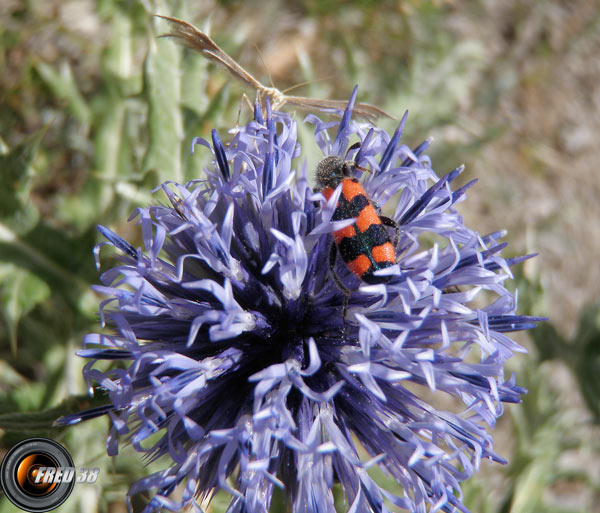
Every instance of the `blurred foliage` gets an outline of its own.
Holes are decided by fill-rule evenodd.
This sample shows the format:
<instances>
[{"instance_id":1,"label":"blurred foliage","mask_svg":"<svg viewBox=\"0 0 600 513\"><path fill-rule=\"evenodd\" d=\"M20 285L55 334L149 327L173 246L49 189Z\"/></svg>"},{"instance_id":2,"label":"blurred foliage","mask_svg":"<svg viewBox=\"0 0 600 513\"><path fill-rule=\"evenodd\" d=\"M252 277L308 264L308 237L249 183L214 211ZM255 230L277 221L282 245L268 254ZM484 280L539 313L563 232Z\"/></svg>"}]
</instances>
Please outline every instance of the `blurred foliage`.
<instances>
[{"instance_id":1,"label":"blurred foliage","mask_svg":"<svg viewBox=\"0 0 600 513\"><path fill-rule=\"evenodd\" d=\"M493 113L504 95L517 85L513 62L487 62L484 41L459 37L447 21L454 8L451 2L406 1L296 2L251 3L245 7L235 1L209 3L110 0L55 2L7 2L0 31L0 384L0 432L4 451L28 435L48 436L66 443L78 465L101 467L100 481L93 487L78 486L60 511L121 512L128 485L161 464L156 462L149 470L129 446L112 461L105 454L108 419L97 419L65 430L51 426L57 416L102 403L103 397L88 398L81 376L82 362L73 354L85 333L99 329L96 312L99 299L89 289L98 279L91 250L99 239L95 226L104 223L135 242L138 233L125 221L136 206L164 201L150 191L164 180L185 181L199 176L207 155L189 156L191 138L208 135L211 127L223 130L247 119L250 111L240 99L243 88L198 56L156 36L168 30L164 22L152 17L153 12L176 15L202 26L211 14L215 40L245 65L260 75L263 71L254 46L244 43L253 33L247 19L260 20L256 44L285 62L290 33L308 33L304 46L297 39L291 64L273 66L279 87L312 80L299 95L345 99L356 82L360 87L360 100L371 102L398 116L407 108L411 109L405 141L412 147L432 133L441 140L432 150L433 165L441 174L463 160L472 160L507 129L492 116L480 124L469 114L474 108ZM490 466L464 485L465 501L477 513L583 512L600 503L600 483L589 462L597 458L599 448L594 423L600 421L600 305L582 311L575 336L568 338L561 327L549 322L532 332L531 354L515 363L519 381L530 390L522 405L510 409L495 433L506 441L498 451L511 463L504 469ZM548 304L544 283L538 272L526 272L515 269L522 314L545 315ZM516 38L524 28L511 22L503 28L506 38ZM319 157L314 145L305 144L311 169ZM211 510L224 511L228 499L218 493ZM275 495L272 511L286 511L282 496ZM8 501L0 498L0 513L17 511ZM300 126L301 141L312 139L309 128ZM479 2L467 2L465 10L481 11ZM134 510L144 504L144 497L135 497ZM394 128L391 121L381 120L386 129Z\"/></svg>"},{"instance_id":2,"label":"blurred foliage","mask_svg":"<svg viewBox=\"0 0 600 513\"><path fill-rule=\"evenodd\" d=\"M549 323L541 327L532 334L533 339L541 360L559 359L568 365L576 379L582 396L588 407L595 423L600 424L600 304L594 304L587 307L582 311L575 335L570 339L566 339L559 334L554 326Z\"/></svg>"}]
</instances>

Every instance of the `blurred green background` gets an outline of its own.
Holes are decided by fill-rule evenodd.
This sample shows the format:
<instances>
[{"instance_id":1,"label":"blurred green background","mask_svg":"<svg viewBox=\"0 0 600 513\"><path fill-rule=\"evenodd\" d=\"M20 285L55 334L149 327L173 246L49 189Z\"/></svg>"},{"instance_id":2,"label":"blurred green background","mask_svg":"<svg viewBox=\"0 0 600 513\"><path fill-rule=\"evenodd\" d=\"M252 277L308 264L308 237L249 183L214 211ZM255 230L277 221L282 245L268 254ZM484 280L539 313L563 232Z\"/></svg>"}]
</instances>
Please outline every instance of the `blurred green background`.
<instances>
[{"instance_id":1,"label":"blurred green background","mask_svg":"<svg viewBox=\"0 0 600 513\"><path fill-rule=\"evenodd\" d=\"M508 257L537 250L541 255L514 270L522 314L550 316L550 321L529 334L517 337L530 351L509 362L521 385L530 390L522 405L509 407L494 431L497 452L510 461L505 467L484 462L480 473L464 485L465 501L474 513L600 512L600 312L597 301L600 284L600 182L597 171L600 159L600 4L596 1L385 1L159 2L148 0L0 0L0 457L21 438L39 435L63 441L77 465L102 468L97 485L76 486L72 497L56 511L126 512L124 498L129 485L150 471L128 447L114 460L105 455L106 418L67 429L53 429L51 423L59 414L91 406L81 378L82 361L73 355L85 333L98 329L97 308L100 299L89 288L99 280L91 249L100 239L95 224L105 224L132 241L140 240L136 228L126 220L135 207L165 200L150 190L164 180L182 181L199 176L209 156L201 150L193 160L188 152L193 136L207 137L215 126L226 141L226 130L249 120L250 112L240 101L242 93L255 96L202 57L156 36L169 28L152 13L173 14L208 30L218 44L267 85L269 73L279 90L307 81L311 82L293 93L318 98L347 99L355 83L359 85L359 100L375 104L397 117L410 110L404 142L413 147L429 135L436 139L429 154L439 175L464 162L468 166L461 183L478 176L479 182L459 207L469 226L483 233L508 228ZM320 159L308 127L299 131L310 170ZM210 511L223 512L226 498L218 495ZM5 498L0 497L0 513L17 511ZM379 124L393 131L395 122L383 119ZM146 499L137 496L133 504L137 510ZM284 511L277 500L273 511Z\"/></svg>"}]
</instances>

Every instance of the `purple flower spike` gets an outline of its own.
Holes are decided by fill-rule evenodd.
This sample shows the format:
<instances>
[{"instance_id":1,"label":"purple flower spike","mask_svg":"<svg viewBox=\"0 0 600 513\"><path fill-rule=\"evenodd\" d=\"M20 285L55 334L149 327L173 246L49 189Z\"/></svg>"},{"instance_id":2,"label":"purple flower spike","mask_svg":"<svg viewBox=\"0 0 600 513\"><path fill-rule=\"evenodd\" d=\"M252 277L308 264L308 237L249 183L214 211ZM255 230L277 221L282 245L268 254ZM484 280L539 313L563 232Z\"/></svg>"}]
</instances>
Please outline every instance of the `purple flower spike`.
<instances>
[{"instance_id":1,"label":"purple flower spike","mask_svg":"<svg viewBox=\"0 0 600 513\"><path fill-rule=\"evenodd\" d=\"M178 510L192 504L201 512L200 503L220 489L231 493L230 513L262 513L268 511L274 487L281 488L293 513L334 513L333 485L339 483L350 512L387 512L390 507L418 513L468 511L461 501L460 483L476 472L483 458L500 462L489 433L507 403L519 402L524 390L504 374L504 363L516 352L524 352L506 333L530 328L541 319L516 314L516 297L503 286L518 258L504 260L500 232L483 237L467 227L453 206L473 183L453 191L450 184L462 170L461 166L439 179L424 152L430 140L412 150L400 142L406 116L392 137L380 129L351 119L355 90L340 123L324 123L315 115L307 117L315 126L315 141L327 154L344 155L351 143L362 142L355 158L374 172L363 177L366 194L381 207L393 198L398 229L397 265L389 268L390 281L369 286L361 281L338 259L334 271L350 292L346 320L342 316L345 294L336 284L328 264L332 233L348 221L332 221L339 190L328 201L313 191L297 140L296 124L288 114L255 107L254 121L236 131L230 143L223 144L214 130L211 141L193 139L211 150L213 162L204 180L162 186L170 205L138 209L136 215L143 237L143 248L136 248L106 228L99 229L120 254L120 265L104 272L99 291L107 295L100 311L111 333L87 335L80 355L90 360L83 371L87 382L107 391L111 404L59 419L65 425L108 413L113 423L107 445L113 455L121 442L129 442L150 461L168 456L166 468L135 483L129 494L151 490L154 496L144 511ZM375 464L399 484L393 492L382 488L366 471ZM457 404L449 412L428 403L431 396L451 396ZM104 373L94 367L98 360L118 360L119 366Z\"/></svg>"}]
</instances>

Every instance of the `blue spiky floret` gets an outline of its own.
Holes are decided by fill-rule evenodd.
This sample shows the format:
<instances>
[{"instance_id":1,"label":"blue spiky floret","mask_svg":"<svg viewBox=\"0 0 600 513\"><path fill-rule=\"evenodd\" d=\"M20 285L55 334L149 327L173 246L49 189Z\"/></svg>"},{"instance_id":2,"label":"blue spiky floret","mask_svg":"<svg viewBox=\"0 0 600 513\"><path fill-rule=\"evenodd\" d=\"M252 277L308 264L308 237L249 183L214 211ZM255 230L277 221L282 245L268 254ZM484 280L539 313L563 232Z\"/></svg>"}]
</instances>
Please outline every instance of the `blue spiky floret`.
<instances>
[{"instance_id":1,"label":"blue spiky floret","mask_svg":"<svg viewBox=\"0 0 600 513\"><path fill-rule=\"evenodd\" d=\"M107 413L113 419L107 450L116 455L120 438L153 460L168 454L172 463L164 470L134 483L129 494L151 489L156 493L145 511L163 508L175 511L191 503L200 511L200 502L222 488L232 495L229 512L267 512L275 485L282 488L293 512L334 512L333 484L339 482L352 512L386 512L389 503L412 512L466 510L461 500L460 483L476 472L482 458L504 461L494 453L489 432L506 403L519 402L524 390L504 374L504 362L522 348L504 333L531 328L541 319L516 315L516 298L502 284L511 275L509 267L533 255L505 260L501 232L482 237L466 226L454 207L474 181L452 191L451 184L462 171L462 166L438 179L424 153L430 138L413 150L400 143L406 114L392 137L379 128L351 120L355 90L340 121L323 123L315 114L306 119L315 126L315 139L324 155L344 156L352 138L362 143L353 155L357 163L372 170L362 183L369 197L381 207L393 198L397 205L392 217L399 223L398 264L389 283L367 286L339 262L335 271L351 292L346 323L342 318L343 292L336 286L327 264L332 232L340 226L331 222L339 191L328 201L312 190L296 135L296 123L289 115L256 106L254 120L237 131L225 146L213 129L212 140L194 139L213 152L213 167L206 170L206 178L182 185L165 182L162 187L171 205L137 209L144 247L136 248L107 228L99 227L108 242L122 253L120 265L105 272L98 290L108 296L100 311L111 333L86 335L81 356L90 359L83 372L88 383L106 389L111 404L59 420L66 425ZM398 483L399 495L379 487L366 470L376 464ZM444 411L427 402L432 393L450 396L465 407L458 413ZM121 360L125 364L104 373L94 367L96 360ZM177 486L182 488L181 501L168 498ZM142 442L161 433L149 448Z\"/></svg>"}]
</instances>

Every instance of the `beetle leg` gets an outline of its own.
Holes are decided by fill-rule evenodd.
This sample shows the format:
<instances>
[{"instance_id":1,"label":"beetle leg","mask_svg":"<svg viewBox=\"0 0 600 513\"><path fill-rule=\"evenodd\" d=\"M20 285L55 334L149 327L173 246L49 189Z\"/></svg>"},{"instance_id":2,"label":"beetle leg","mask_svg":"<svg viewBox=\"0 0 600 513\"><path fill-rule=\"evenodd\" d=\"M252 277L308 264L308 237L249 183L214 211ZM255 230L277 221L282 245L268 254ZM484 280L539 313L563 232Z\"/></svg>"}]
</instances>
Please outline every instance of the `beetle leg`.
<instances>
[{"instance_id":1,"label":"beetle leg","mask_svg":"<svg viewBox=\"0 0 600 513\"><path fill-rule=\"evenodd\" d=\"M345 327L346 317L350 293L350 291L342 282L335 272L335 266L337 254L337 247L334 241L331 246L330 250L329 261L330 271L333 278L338 288L344 293L343 312L343 329L345 332Z\"/></svg>"},{"instance_id":2,"label":"beetle leg","mask_svg":"<svg viewBox=\"0 0 600 513\"><path fill-rule=\"evenodd\" d=\"M399 242L400 234L400 229L398 223L394 220L388 217L384 216L380 216L380 219L383 225L393 228L394 228L395 232L394 241L393 247L394 245L394 250L397 251L397 247Z\"/></svg>"}]
</instances>

